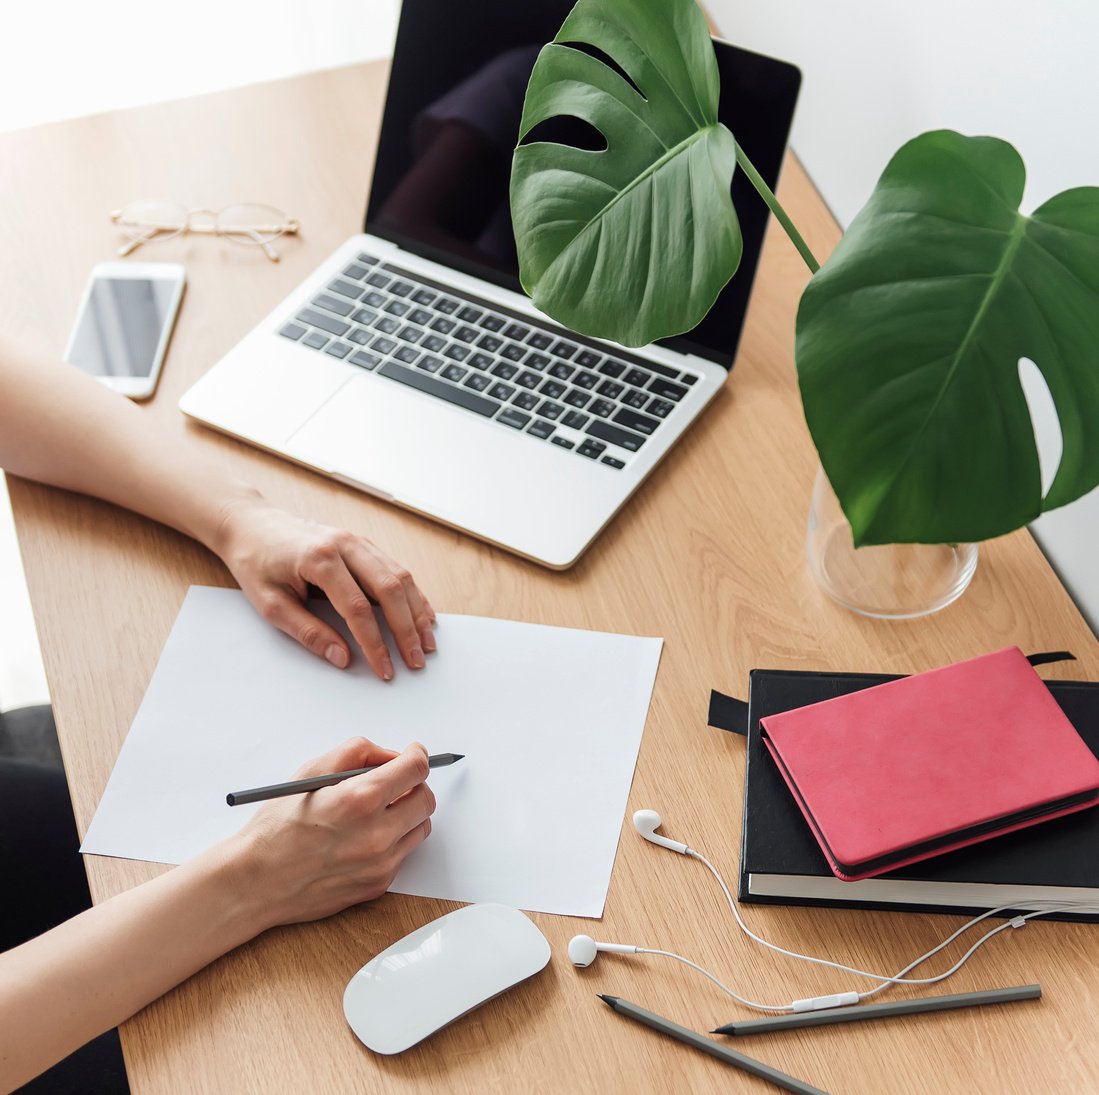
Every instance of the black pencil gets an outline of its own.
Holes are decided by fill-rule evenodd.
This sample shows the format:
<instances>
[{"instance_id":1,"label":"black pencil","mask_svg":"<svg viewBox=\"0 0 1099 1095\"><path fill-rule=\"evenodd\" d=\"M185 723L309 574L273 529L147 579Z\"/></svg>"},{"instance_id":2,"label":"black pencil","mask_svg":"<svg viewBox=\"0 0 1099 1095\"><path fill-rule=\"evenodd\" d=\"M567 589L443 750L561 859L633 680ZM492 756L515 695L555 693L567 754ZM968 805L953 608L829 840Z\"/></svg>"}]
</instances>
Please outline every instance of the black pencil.
<instances>
[{"instance_id":1,"label":"black pencil","mask_svg":"<svg viewBox=\"0 0 1099 1095\"><path fill-rule=\"evenodd\" d=\"M229 806L239 805L296 794L309 792L337 784L349 778L376 770L381 764L358 769L345 771L245 790L227 794L226 799ZM432 755L428 758L430 769L448 766L462 759L464 754L445 753Z\"/></svg>"}]
</instances>

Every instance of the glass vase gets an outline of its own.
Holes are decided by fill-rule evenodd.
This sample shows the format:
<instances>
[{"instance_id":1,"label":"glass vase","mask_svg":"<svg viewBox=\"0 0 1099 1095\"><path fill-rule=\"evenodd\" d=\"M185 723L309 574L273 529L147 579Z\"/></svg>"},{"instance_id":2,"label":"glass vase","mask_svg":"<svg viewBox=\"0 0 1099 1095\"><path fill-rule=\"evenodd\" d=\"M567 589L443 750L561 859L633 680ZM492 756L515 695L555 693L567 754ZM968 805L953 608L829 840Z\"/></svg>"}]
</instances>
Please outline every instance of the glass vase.
<instances>
[{"instance_id":1,"label":"glass vase","mask_svg":"<svg viewBox=\"0 0 1099 1095\"><path fill-rule=\"evenodd\" d=\"M891 544L854 548L851 530L822 467L818 468L809 512L807 550L809 566L818 584L837 602L858 613L883 619L902 619L918 617L938 611L956 600L970 583L978 561L977 544Z\"/></svg>"}]
</instances>

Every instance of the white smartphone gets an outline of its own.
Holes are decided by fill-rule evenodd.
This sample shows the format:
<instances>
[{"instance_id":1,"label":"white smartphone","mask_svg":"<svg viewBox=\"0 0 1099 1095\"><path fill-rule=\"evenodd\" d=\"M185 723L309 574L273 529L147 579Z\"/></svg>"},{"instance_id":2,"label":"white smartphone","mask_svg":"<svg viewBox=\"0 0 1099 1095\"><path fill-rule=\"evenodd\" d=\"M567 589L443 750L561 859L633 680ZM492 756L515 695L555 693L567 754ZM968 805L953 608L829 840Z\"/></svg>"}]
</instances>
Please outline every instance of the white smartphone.
<instances>
[{"instance_id":1,"label":"white smartphone","mask_svg":"<svg viewBox=\"0 0 1099 1095\"><path fill-rule=\"evenodd\" d=\"M134 399L148 398L154 393L185 284L184 267L174 263L140 263L104 262L94 267L79 308L76 322L64 359L122 394Z\"/></svg>"}]
</instances>

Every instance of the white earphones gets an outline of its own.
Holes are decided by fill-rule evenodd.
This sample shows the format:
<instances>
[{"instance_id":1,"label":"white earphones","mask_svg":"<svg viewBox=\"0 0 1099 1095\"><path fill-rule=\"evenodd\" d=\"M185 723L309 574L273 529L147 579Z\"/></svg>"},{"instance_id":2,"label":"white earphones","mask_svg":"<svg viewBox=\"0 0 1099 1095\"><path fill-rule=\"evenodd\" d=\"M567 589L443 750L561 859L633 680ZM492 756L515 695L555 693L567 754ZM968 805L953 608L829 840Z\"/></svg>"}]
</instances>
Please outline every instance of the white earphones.
<instances>
[{"instance_id":1,"label":"white earphones","mask_svg":"<svg viewBox=\"0 0 1099 1095\"><path fill-rule=\"evenodd\" d=\"M592 965L600 951L624 954L655 954L673 958L700 972L733 998L747 1007L768 1012L798 1012L852 1005L877 994L893 984L930 984L946 979L959 969L978 948L994 936L1007 929L1023 927L1030 918L1058 912L1088 909L1095 912L1094 907L1082 905L1058 905L1018 915L985 933L950 969L936 976L925 978L907 978L906 974L942 950L971 927L989 917L1016 907L1016 903L992 909L969 921L938 945L892 976L865 971L830 960L789 951L757 936L745 924L724 880L712 863L685 844L657 834L655 830L663 825L658 811L643 808L633 815L634 826L641 837L649 842L698 860L708 868L720 885L735 919L742 931L757 943L785 956L829 967L879 982L877 987L862 993L846 992L797 1000L787 1004L762 1004L744 999L707 971L690 960L671 952L632 945L597 942L587 935L577 935L569 942L568 955L574 965L582 968Z\"/></svg>"},{"instance_id":2,"label":"white earphones","mask_svg":"<svg viewBox=\"0 0 1099 1095\"><path fill-rule=\"evenodd\" d=\"M637 831L646 841L682 854L690 854L692 850L687 845L656 834L655 829L662 827L662 819L657 811L650 809L643 809L635 812L633 816L633 822Z\"/></svg>"}]
</instances>

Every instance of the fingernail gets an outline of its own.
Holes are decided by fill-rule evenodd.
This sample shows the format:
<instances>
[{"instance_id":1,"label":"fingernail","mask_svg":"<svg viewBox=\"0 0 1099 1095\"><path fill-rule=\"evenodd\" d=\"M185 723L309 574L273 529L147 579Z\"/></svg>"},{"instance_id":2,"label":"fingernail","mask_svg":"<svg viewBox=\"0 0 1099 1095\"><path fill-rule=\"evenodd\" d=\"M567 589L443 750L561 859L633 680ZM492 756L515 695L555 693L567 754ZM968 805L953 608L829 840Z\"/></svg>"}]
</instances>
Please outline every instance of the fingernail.
<instances>
[{"instance_id":1,"label":"fingernail","mask_svg":"<svg viewBox=\"0 0 1099 1095\"><path fill-rule=\"evenodd\" d=\"M425 668L426 662L423 650L419 647L413 647L410 653L410 660L414 668Z\"/></svg>"},{"instance_id":2,"label":"fingernail","mask_svg":"<svg viewBox=\"0 0 1099 1095\"><path fill-rule=\"evenodd\" d=\"M428 652L435 652L437 649L437 645L433 633L429 630L425 630L421 636L424 650Z\"/></svg>"},{"instance_id":3,"label":"fingernail","mask_svg":"<svg viewBox=\"0 0 1099 1095\"><path fill-rule=\"evenodd\" d=\"M387 681L392 680L394 676L393 664L387 655L382 662L382 677Z\"/></svg>"},{"instance_id":4,"label":"fingernail","mask_svg":"<svg viewBox=\"0 0 1099 1095\"><path fill-rule=\"evenodd\" d=\"M324 653L325 659L334 666L341 669L346 667L348 663L348 655L345 649L335 643L331 643L326 649Z\"/></svg>"}]
</instances>

